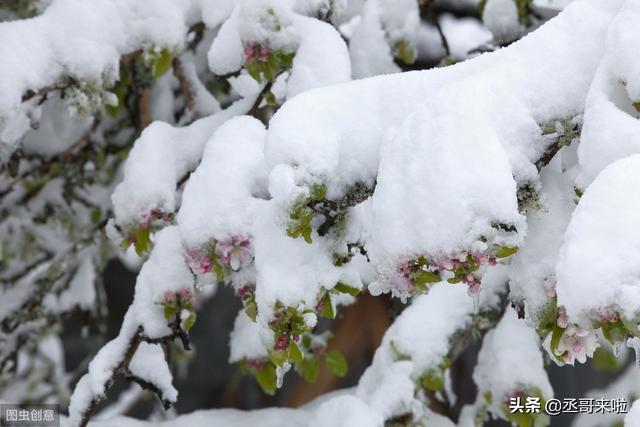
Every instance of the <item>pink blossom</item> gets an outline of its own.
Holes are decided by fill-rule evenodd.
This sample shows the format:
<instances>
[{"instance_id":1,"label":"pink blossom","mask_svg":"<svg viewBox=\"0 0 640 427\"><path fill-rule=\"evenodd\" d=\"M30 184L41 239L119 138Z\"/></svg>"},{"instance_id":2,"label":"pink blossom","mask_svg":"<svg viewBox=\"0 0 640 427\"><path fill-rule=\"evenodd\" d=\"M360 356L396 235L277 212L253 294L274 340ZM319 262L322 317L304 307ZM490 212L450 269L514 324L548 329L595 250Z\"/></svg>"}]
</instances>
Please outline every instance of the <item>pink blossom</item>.
<instances>
[{"instance_id":1,"label":"pink blossom","mask_svg":"<svg viewBox=\"0 0 640 427\"><path fill-rule=\"evenodd\" d=\"M477 295L480 291L481 285L480 281L475 281L469 285L468 291L470 295Z\"/></svg>"},{"instance_id":2,"label":"pink blossom","mask_svg":"<svg viewBox=\"0 0 640 427\"><path fill-rule=\"evenodd\" d=\"M168 303L172 302L173 301L175 296L173 292L171 291L166 291L164 294L164 301Z\"/></svg>"},{"instance_id":3,"label":"pink blossom","mask_svg":"<svg viewBox=\"0 0 640 427\"><path fill-rule=\"evenodd\" d=\"M268 47L264 46L260 49L260 53L259 60L263 62L267 62L268 61L269 53L270 51Z\"/></svg>"},{"instance_id":4,"label":"pink blossom","mask_svg":"<svg viewBox=\"0 0 640 427\"><path fill-rule=\"evenodd\" d=\"M253 46L249 43L245 43L244 46L244 52L246 59L250 61L254 59L254 50Z\"/></svg>"},{"instance_id":5,"label":"pink blossom","mask_svg":"<svg viewBox=\"0 0 640 427\"><path fill-rule=\"evenodd\" d=\"M495 266L497 263L496 258L492 257L490 257L488 261L488 264L491 266Z\"/></svg>"},{"instance_id":6,"label":"pink blossom","mask_svg":"<svg viewBox=\"0 0 640 427\"><path fill-rule=\"evenodd\" d=\"M596 349L599 345L597 336L595 332L575 325L569 325L562 336L556 350L557 355L562 355L564 363L572 365L577 361L585 364L587 357L592 357Z\"/></svg>"},{"instance_id":7,"label":"pink blossom","mask_svg":"<svg viewBox=\"0 0 640 427\"><path fill-rule=\"evenodd\" d=\"M274 346L274 350L276 350L276 351L285 349L287 347L288 341L287 336L282 335L277 341Z\"/></svg>"},{"instance_id":8,"label":"pink blossom","mask_svg":"<svg viewBox=\"0 0 640 427\"><path fill-rule=\"evenodd\" d=\"M555 298L557 296L556 292L555 287L549 287L547 290L547 296L550 298Z\"/></svg>"},{"instance_id":9,"label":"pink blossom","mask_svg":"<svg viewBox=\"0 0 640 427\"><path fill-rule=\"evenodd\" d=\"M184 287L179 290L180 297L181 297L184 299L189 299L191 296L191 291L189 288L185 287Z\"/></svg>"},{"instance_id":10,"label":"pink blossom","mask_svg":"<svg viewBox=\"0 0 640 427\"><path fill-rule=\"evenodd\" d=\"M557 317L556 324L561 328L567 328L568 324L568 319L567 317L565 308L563 306L559 306L557 310Z\"/></svg>"},{"instance_id":11,"label":"pink blossom","mask_svg":"<svg viewBox=\"0 0 640 427\"><path fill-rule=\"evenodd\" d=\"M149 227L153 218L151 213L147 212L145 212L140 216L140 220L138 225L141 229L145 229Z\"/></svg>"},{"instance_id":12,"label":"pink blossom","mask_svg":"<svg viewBox=\"0 0 640 427\"><path fill-rule=\"evenodd\" d=\"M614 323L619 320L619 316L616 310L610 307L601 307L603 308L592 309L591 312L592 316L600 323Z\"/></svg>"},{"instance_id":13,"label":"pink blossom","mask_svg":"<svg viewBox=\"0 0 640 427\"><path fill-rule=\"evenodd\" d=\"M253 259L253 255L250 246L250 241L239 236L234 236L227 241L219 242L218 247L220 258L223 263L230 266L232 270L237 271L243 265L250 263Z\"/></svg>"}]
</instances>

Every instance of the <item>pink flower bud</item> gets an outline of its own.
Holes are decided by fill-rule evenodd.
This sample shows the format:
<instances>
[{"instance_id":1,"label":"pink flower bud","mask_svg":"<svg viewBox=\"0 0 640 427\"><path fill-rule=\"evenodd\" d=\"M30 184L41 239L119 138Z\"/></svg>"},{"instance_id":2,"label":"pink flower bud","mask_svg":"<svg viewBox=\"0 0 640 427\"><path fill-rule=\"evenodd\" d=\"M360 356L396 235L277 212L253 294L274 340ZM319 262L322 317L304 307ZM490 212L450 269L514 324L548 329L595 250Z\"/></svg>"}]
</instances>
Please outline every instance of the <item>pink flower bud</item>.
<instances>
[{"instance_id":1,"label":"pink flower bud","mask_svg":"<svg viewBox=\"0 0 640 427\"><path fill-rule=\"evenodd\" d=\"M164 301L168 303L172 302L173 301L175 296L173 292L169 291L166 291L164 294Z\"/></svg>"},{"instance_id":2,"label":"pink flower bud","mask_svg":"<svg viewBox=\"0 0 640 427\"><path fill-rule=\"evenodd\" d=\"M249 43L245 43L244 48L244 53L247 60L253 60L254 58L254 51L253 46Z\"/></svg>"},{"instance_id":3,"label":"pink flower bud","mask_svg":"<svg viewBox=\"0 0 640 427\"><path fill-rule=\"evenodd\" d=\"M269 61L268 60L269 52L269 48L265 46L260 49L260 61L265 62Z\"/></svg>"},{"instance_id":4,"label":"pink flower bud","mask_svg":"<svg viewBox=\"0 0 640 427\"><path fill-rule=\"evenodd\" d=\"M288 343L288 341L287 337L283 335L284 336L281 336L275 344L274 346L274 350L282 350L286 348Z\"/></svg>"},{"instance_id":5,"label":"pink flower bud","mask_svg":"<svg viewBox=\"0 0 640 427\"><path fill-rule=\"evenodd\" d=\"M490 257L492 258L489 258L488 262L490 266L495 266L497 263L496 258Z\"/></svg>"}]
</instances>

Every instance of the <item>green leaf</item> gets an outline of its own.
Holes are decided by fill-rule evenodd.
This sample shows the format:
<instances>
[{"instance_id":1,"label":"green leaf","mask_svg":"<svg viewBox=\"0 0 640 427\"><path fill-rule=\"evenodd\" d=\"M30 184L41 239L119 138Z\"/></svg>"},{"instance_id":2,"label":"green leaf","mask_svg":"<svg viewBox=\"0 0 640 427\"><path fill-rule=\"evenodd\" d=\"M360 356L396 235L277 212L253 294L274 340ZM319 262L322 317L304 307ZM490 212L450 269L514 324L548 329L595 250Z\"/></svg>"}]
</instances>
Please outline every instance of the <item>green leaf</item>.
<instances>
[{"instance_id":1,"label":"green leaf","mask_svg":"<svg viewBox=\"0 0 640 427\"><path fill-rule=\"evenodd\" d=\"M213 271L216 278L216 281L220 283L224 282L224 269L222 265L218 259L216 252L216 248L217 242L214 242L213 247L211 253L211 263L213 267Z\"/></svg>"},{"instance_id":2,"label":"green leaf","mask_svg":"<svg viewBox=\"0 0 640 427\"><path fill-rule=\"evenodd\" d=\"M395 47L395 51L394 56L406 64L413 64L415 60L415 49L411 46L410 42L405 39L401 39L396 42Z\"/></svg>"},{"instance_id":3,"label":"green leaf","mask_svg":"<svg viewBox=\"0 0 640 427\"><path fill-rule=\"evenodd\" d=\"M328 368L338 377L343 377L347 374L348 370L348 365L346 360L343 355L339 351L332 350L325 353L325 362Z\"/></svg>"},{"instance_id":4,"label":"green leaf","mask_svg":"<svg viewBox=\"0 0 640 427\"><path fill-rule=\"evenodd\" d=\"M90 218L93 224L98 224L102 218L102 213L100 207L94 207L90 212Z\"/></svg>"},{"instance_id":5,"label":"green leaf","mask_svg":"<svg viewBox=\"0 0 640 427\"><path fill-rule=\"evenodd\" d=\"M142 256L144 254L149 251L151 245L150 234L150 228L148 227L145 228L137 227L134 234L135 236L135 250L138 256Z\"/></svg>"},{"instance_id":6,"label":"green leaf","mask_svg":"<svg viewBox=\"0 0 640 427\"><path fill-rule=\"evenodd\" d=\"M315 383L318 377L319 371L319 362L316 358L310 357L311 358L306 358L299 362L295 364L295 369L307 382L311 383Z\"/></svg>"},{"instance_id":7,"label":"green leaf","mask_svg":"<svg viewBox=\"0 0 640 427\"><path fill-rule=\"evenodd\" d=\"M421 270L417 272L416 271L414 281L417 286L423 286L427 284L433 283L437 283L441 281L441 279L436 273Z\"/></svg>"},{"instance_id":8,"label":"green leaf","mask_svg":"<svg viewBox=\"0 0 640 427\"><path fill-rule=\"evenodd\" d=\"M182 324L182 328L185 332L189 332L190 330L193 326L196 320L197 316L195 312L191 311L187 317L183 320Z\"/></svg>"},{"instance_id":9,"label":"green leaf","mask_svg":"<svg viewBox=\"0 0 640 427\"><path fill-rule=\"evenodd\" d=\"M291 361L296 362L301 362L304 358L304 356L302 352L295 341L291 338L289 345L288 352L288 356Z\"/></svg>"},{"instance_id":10,"label":"green leaf","mask_svg":"<svg viewBox=\"0 0 640 427\"><path fill-rule=\"evenodd\" d=\"M635 101L637 102L633 102L633 104L632 104L634 108L637 112L640 112L640 101Z\"/></svg>"},{"instance_id":11,"label":"green leaf","mask_svg":"<svg viewBox=\"0 0 640 427\"><path fill-rule=\"evenodd\" d=\"M322 309L320 313L323 316L330 319L334 319L335 318L335 314L333 304L329 292L325 293L322 299Z\"/></svg>"},{"instance_id":12,"label":"green leaf","mask_svg":"<svg viewBox=\"0 0 640 427\"><path fill-rule=\"evenodd\" d=\"M153 68L153 74L154 78L159 78L164 74L170 69L172 65L173 57L171 53L167 48L163 48L158 55L154 58L152 66Z\"/></svg>"},{"instance_id":13,"label":"green leaf","mask_svg":"<svg viewBox=\"0 0 640 427\"><path fill-rule=\"evenodd\" d=\"M444 374L443 370L437 368L433 368L428 371L421 378L421 384L427 389L435 392L444 390L445 381Z\"/></svg>"},{"instance_id":14,"label":"green leaf","mask_svg":"<svg viewBox=\"0 0 640 427\"><path fill-rule=\"evenodd\" d=\"M174 307L166 305L164 307L164 316L167 321L172 321L175 316L175 311Z\"/></svg>"},{"instance_id":15,"label":"green leaf","mask_svg":"<svg viewBox=\"0 0 640 427\"><path fill-rule=\"evenodd\" d=\"M354 287L352 287L341 282L338 282L333 289L340 293L347 294L348 294L355 297L356 296L360 293L360 290Z\"/></svg>"},{"instance_id":16,"label":"green leaf","mask_svg":"<svg viewBox=\"0 0 640 427\"><path fill-rule=\"evenodd\" d=\"M601 327L604 336L610 343L614 345L625 341L627 336L627 332L624 326L620 320L614 322L606 323L602 324Z\"/></svg>"},{"instance_id":17,"label":"green leaf","mask_svg":"<svg viewBox=\"0 0 640 427\"><path fill-rule=\"evenodd\" d=\"M508 257L514 254L518 251L518 247L510 247L502 246L496 251L495 256L497 258L503 258Z\"/></svg>"},{"instance_id":18,"label":"green leaf","mask_svg":"<svg viewBox=\"0 0 640 427\"><path fill-rule=\"evenodd\" d=\"M554 323L552 334L552 337L550 343L550 349L552 354L556 359L562 363L565 362L559 357L563 355L556 354L557 347L565 331L565 329L558 326L557 323Z\"/></svg>"},{"instance_id":19,"label":"green leaf","mask_svg":"<svg viewBox=\"0 0 640 427\"><path fill-rule=\"evenodd\" d=\"M276 370L275 366L271 363L266 362L259 370L256 375L256 379L259 385L263 392L269 395L274 395L277 389L277 379Z\"/></svg>"},{"instance_id":20,"label":"green leaf","mask_svg":"<svg viewBox=\"0 0 640 427\"><path fill-rule=\"evenodd\" d=\"M257 305L255 301L250 301L246 303L245 308L245 312L248 317L253 321L255 322L256 321L257 313Z\"/></svg>"},{"instance_id":21,"label":"green leaf","mask_svg":"<svg viewBox=\"0 0 640 427\"><path fill-rule=\"evenodd\" d=\"M595 351L593 358L593 363L596 369L604 371L615 372L619 371L623 367L622 362L621 364L622 359L616 357L611 349L607 347L598 347Z\"/></svg>"},{"instance_id":22,"label":"green leaf","mask_svg":"<svg viewBox=\"0 0 640 427\"><path fill-rule=\"evenodd\" d=\"M277 366L283 366L287 360L287 352L283 350L280 350L276 351L270 350L268 353L270 360Z\"/></svg>"}]
</instances>

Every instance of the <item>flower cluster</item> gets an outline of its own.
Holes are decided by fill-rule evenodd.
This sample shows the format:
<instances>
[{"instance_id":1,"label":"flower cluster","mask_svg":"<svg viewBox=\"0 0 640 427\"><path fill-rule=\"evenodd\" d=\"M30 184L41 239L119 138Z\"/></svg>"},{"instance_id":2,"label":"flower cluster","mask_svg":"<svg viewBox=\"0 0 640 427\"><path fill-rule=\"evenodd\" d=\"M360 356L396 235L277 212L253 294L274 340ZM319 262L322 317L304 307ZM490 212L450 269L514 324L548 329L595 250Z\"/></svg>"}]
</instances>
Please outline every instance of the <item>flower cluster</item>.
<instances>
[{"instance_id":1,"label":"flower cluster","mask_svg":"<svg viewBox=\"0 0 640 427\"><path fill-rule=\"evenodd\" d=\"M599 346L597 334L592 330L587 329L577 325L572 324L566 328L555 350L555 354L560 357L565 364L574 365L576 360L580 363L585 363L587 358L593 357L594 352Z\"/></svg>"},{"instance_id":2,"label":"flower cluster","mask_svg":"<svg viewBox=\"0 0 640 427\"><path fill-rule=\"evenodd\" d=\"M137 224L129 227L125 233L126 237L121 242L120 246L124 249L128 248L133 243L137 254L141 256L146 253L151 249L151 234L162 226L171 222L174 217L173 213L164 211L158 208L143 212L140 216Z\"/></svg>"},{"instance_id":3,"label":"flower cluster","mask_svg":"<svg viewBox=\"0 0 640 427\"><path fill-rule=\"evenodd\" d=\"M220 282L224 281L225 269L233 271L237 271L243 266L249 265L253 260L253 254L250 240L241 236L235 235L228 239L220 241L214 241L208 245L206 249L186 249L186 262L193 271L198 274L205 274L213 271L218 281Z\"/></svg>"},{"instance_id":4,"label":"flower cluster","mask_svg":"<svg viewBox=\"0 0 640 427\"><path fill-rule=\"evenodd\" d=\"M481 280L477 272L482 265L495 266L498 258L508 257L518 250L514 247L499 247L491 252L477 252L461 253L454 256L437 256L429 260L424 255L415 259L402 261L398 264L397 271L400 275L400 280L396 280L395 287L401 294L413 295L428 292L430 284L446 280L453 284L462 282L467 285L470 295L477 295L480 290Z\"/></svg>"},{"instance_id":5,"label":"flower cluster","mask_svg":"<svg viewBox=\"0 0 640 427\"><path fill-rule=\"evenodd\" d=\"M291 67L295 53L287 52L272 49L268 46L253 42L246 42L243 48L245 59L245 68L250 76L260 83L264 80L269 82L273 82L279 74Z\"/></svg>"},{"instance_id":6,"label":"flower cluster","mask_svg":"<svg viewBox=\"0 0 640 427\"><path fill-rule=\"evenodd\" d=\"M267 62L269 58L270 49L266 46L260 46L260 44L248 42L244 44L244 53L246 61L256 61Z\"/></svg>"},{"instance_id":7,"label":"flower cluster","mask_svg":"<svg viewBox=\"0 0 640 427\"><path fill-rule=\"evenodd\" d=\"M196 318L194 307L196 303L196 299L195 295L189 287L184 287L176 292L172 291L166 291L163 295L162 300L158 303L163 306L165 319L170 322L173 321L178 320L182 329L187 332L189 331L195 322Z\"/></svg>"},{"instance_id":8,"label":"flower cluster","mask_svg":"<svg viewBox=\"0 0 640 427\"><path fill-rule=\"evenodd\" d=\"M257 304L255 298L255 285L251 284L246 284L235 290L235 295L240 298L243 303L244 309L247 315L251 320L255 321L257 316Z\"/></svg>"}]
</instances>

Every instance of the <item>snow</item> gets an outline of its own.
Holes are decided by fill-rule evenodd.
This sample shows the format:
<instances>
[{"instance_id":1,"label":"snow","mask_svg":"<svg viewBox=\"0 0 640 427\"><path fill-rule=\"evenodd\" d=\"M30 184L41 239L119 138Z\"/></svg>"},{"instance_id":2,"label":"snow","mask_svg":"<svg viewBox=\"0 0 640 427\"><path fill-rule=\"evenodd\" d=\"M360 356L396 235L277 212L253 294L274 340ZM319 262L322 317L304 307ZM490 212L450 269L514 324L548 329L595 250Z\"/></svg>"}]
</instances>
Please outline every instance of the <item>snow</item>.
<instances>
[{"instance_id":1,"label":"snow","mask_svg":"<svg viewBox=\"0 0 640 427\"><path fill-rule=\"evenodd\" d=\"M0 48L0 54L4 59L0 73L0 141L12 148L28 128L27 111L21 111L21 97L29 90L37 91L47 86L57 84L62 77L71 76L77 79L108 85L117 80L120 56L146 45L180 48L184 42L190 18L191 2L187 0L169 1L142 0L135 3L135 7L127 0L95 0L90 5L80 0L56 0L40 16L32 19L9 22L0 26L0 37L4 42Z\"/></svg>"},{"instance_id":2,"label":"snow","mask_svg":"<svg viewBox=\"0 0 640 427\"><path fill-rule=\"evenodd\" d=\"M540 193L542 208L528 214L528 234L518 253L513 256L510 271L510 296L512 300L524 304L527 317L536 327L540 319L541 311L550 300L555 288L555 270L559 253L564 241L564 232L570 219L575 206L573 199L573 180L575 173L568 172L562 173L560 158L556 160L540 174L542 187Z\"/></svg>"},{"instance_id":3,"label":"snow","mask_svg":"<svg viewBox=\"0 0 640 427\"><path fill-rule=\"evenodd\" d=\"M142 221L142 216L154 209L159 209L164 212L173 212L177 209L176 190L178 180L196 167L202 155L205 144L216 128L232 117L246 113L253 103L253 99L242 99L220 112L198 120L186 127L174 127L164 122L156 121L147 127L135 143L125 164L123 180L113 192L112 199L116 221L120 226L135 225Z\"/></svg>"},{"instance_id":4,"label":"snow","mask_svg":"<svg viewBox=\"0 0 640 427\"><path fill-rule=\"evenodd\" d=\"M345 395L330 399L320 405L315 416L309 421L309 427L381 427L385 424L383 418L375 412L361 400L354 396Z\"/></svg>"},{"instance_id":5,"label":"snow","mask_svg":"<svg viewBox=\"0 0 640 427\"><path fill-rule=\"evenodd\" d=\"M488 126L479 104L463 114L468 127L456 126L464 118L457 114L444 115L435 120L430 112L446 101L436 93L425 101L425 107L408 116L394 135L383 141L380 154L382 159L372 202L373 224L373 256L383 276L391 276L388 284L380 283L382 289L391 288L397 265L403 260L426 254L428 259L442 255L450 256L464 250L469 253L486 251L493 242L506 246L517 246L520 242L495 230L492 224L505 224L514 226L524 235L526 227L517 209L516 186L507 156L492 128ZM465 111L468 104L461 95L474 88L464 86L447 91L446 100L453 111ZM425 200L438 201L427 205Z\"/></svg>"},{"instance_id":6,"label":"snow","mask_svg":"<svg viewBox=\"0 0 640 427\"><path fill-rule=\"evenodd\" d=\"M501 406L514 391L531 392L535 389L539 389L545 401L553 396L553 391L546 374L538 337L535 331L522 320L518 319L514 309L508 308L496 328L488 332L483 341L482 347L478 356L478 362L473 374L473 378L479 390L478 395L480 399L489 391L492 396L492 402L489 406L489 410L496 416L501 416Z\"/></svg>"},{"instance_id":7,"label":"snow","mask_svg":"<svg viewBox=\"0 0 640 427\"><path fill-rule=\"evenodd\" d=\"M157 232L155 244L149 258L143 265L137 278L134 299L131 308L134 314L137 324L141 326L145 335L150 338L159 338L172 334L165 318L161 302L166 292L176 292L183 288L192 289L193 276L185 261L183 249L178 228L174 225Z\"/></svg>"},{"instance_id":8,"label":"snow","mask_svg":"<svg viewBox=\"0 0 640 427\"><path fill-rule=\"evenodd\" d=\"M474 102L461 113L445 104L431 104L426 114L439 118L451 114L460 116L467 120L471 112L484 111L487 127L492 127L508 155L515 176L518 181L535 178L537 172L532 164L544 149L537 123L564 117L582 110L586 92L598 64L599 56L604 48L602 39L607 25L619 6L619 2L599 2L585 9L577 2L568 7L553 21L508 48L453 66L424 73L420 72L381 76L320 89L299 95L283 105L271 120L265 150L268 170L279 173L270 177L272 184L284 172L279 165L294 169L295 184L324 180L330 198L340 196L348 185L360 181L372 186L379 167L380 147L389 130L425 102L424 93L443 99L451 91L458 94L456 87L474 88ZM473 135L473 127L459 126L461 130ZM554 82L549 81L548 75L554 75ZM461 100L452 104L460 107Z\"/></svg>"},{"instance_id":9,"label":"snow","mask_svg":"<svg viewBox=\"0 0 640 427\"><path fill-rule=\"evenodd\" d=\"M200 165L191 176L184 190L181 209L176 217L185 248L199 248L209 243L212 239L225 240L235 235L244 236L250 234L260 206L256 197L264 196L267 191L264 187L266 179L263 150L265 131L264 125L256 119L246 116L241 116L227 121L217 130L206 144Z\"/></svg>"},{"instance_id":10,"label":"snow","mask_svg":"<svg viewBox=\"0 0 640 427\"><path fill-rule=\"evenodd\" d=\"M483 11L482 19L487 28L493 33L495 41L499 43L511 42L519 37L524 30L519 21L517 5L515 1L511 0L488 0Z\"/></svg>"},{"instance_id":11,"label":"snow","mask_svg":"<svg viewBox=\"0 0 640 427\"><path fill-rule=\"evenodd\" d=\"M636 400L632 405L630 409L628 414L624 417L624 425L627 427L636 427L640 426L640 400Z\"/></svg>"},{"instance_id":12,"label":"snow","mask_svg":"<svg viewBox=\"0 0 640 427\"><path fill-rule=\"evenodd\" d=\"M635 77L640 69L640 63L631 52L634 48L634 40L638 31L635 23L640 13L637 2L626 1L613 22L607 35L606 52L591 86L585 108L585 123L578 153L580 159L581 171L576 183L583 191L606 166L614 161L640 151L640 146L638 113L631 104L640 100L640 87Z\"/></svg>"},{"instance_id":13,"label":"snow","mask_svg":"<svg viewBox=\"0 0 640 427\"><path fill-rule=\"evenodd\" d=\"M433 286L428 294L414 298L410 306L406 308L387 331L380 346L376 352L371 366L367 369L361 378L355 395L380 412L385 419L412 411L420 412L421 404L414 398L416 381L429 370L437 368L448 354L451 339L455 333L470 326L475 309L474 304L463 285L451 285L447 283L441 283ZM498 266L484 277L480 295L480 310L495 308L499 300L498 295L503 292L506 284L506 268ZM428 327L417 327L420 325L428 325Z\"/></svg>"},{"instance_id":14,"label":"snow","mask_svg":"<svg viewBox=\"0 0 640 427\"><path fill-rule=\"evenodd\" d=\"M270 51L295 52L291 72L286 84L286 98L291 98L304 91L319 87L349 81L351 76L351 67L347 48L339 33L329 24L317 19L294 13L292 2L281 0L248 0L239 3L229 18L222 26L209 51L208 57L211 70L217 74L222 75L238 71L245 61L243 47L245 43L259 43L268 47Z\"/></svg>"},{"instance_id":15,"label":"snow","mask_svg":"<svg viewBox=\"0 0 640 427\"><path fill-rule=\"evenodd\" d=\"M150 344L145 342L141 342L129 365L129 370L133 375L146 381L154 385L161 391L161 399L173 403L177 402L178 393L172 384L172 376L169 367L165 361L165 354L162 348L157 344Z\"/></svg>"},{"instance_id":16,"label":"snow","mask_svg":"<svg viewBox=\"0 0 640 427\"><path fill-rule=\"evenodd\" d=\"M235 320L233 330L230 336L230 351L229 362L232 363L240 362L244 359L257 359L266 358L267 354L266 348L260 339L260 329L259 324L253 321L246 315L244 310L240 310Z\"/></svg>"},{"instance_id":17,"label":"snow","mask_svg":"<svg viewBox=\"0 0 640 427\"><path fill-rule=\"evenodd\" d=\"M640 208L640 155L633 155L615 162L604 169L587 189L574 212L565 234L565 240L556 269L558 304L565 306L568 317L573 321L588 325L591 310L612 307L629 319L635 319L640 302L640 284L638 280L640 265L634 255L640 248L640 225L637 213Z\"/></svg>"}]
</instances>

